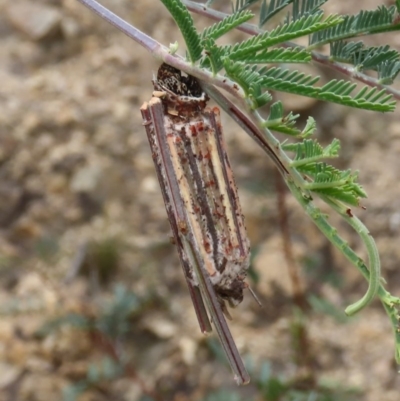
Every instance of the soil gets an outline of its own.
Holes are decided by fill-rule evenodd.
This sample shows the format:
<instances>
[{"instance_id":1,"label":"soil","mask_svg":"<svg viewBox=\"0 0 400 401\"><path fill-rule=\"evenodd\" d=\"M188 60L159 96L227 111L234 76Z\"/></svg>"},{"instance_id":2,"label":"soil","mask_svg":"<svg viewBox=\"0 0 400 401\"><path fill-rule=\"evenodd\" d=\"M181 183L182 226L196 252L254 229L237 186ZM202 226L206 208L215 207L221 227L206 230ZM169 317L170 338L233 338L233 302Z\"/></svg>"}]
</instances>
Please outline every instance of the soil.
<instances>
[{"instance_id":1,"label":"soil","mask_svg":"<svg viewBox=\"0 0 400 401\"><path fill-rule=\"evenodd\" d=\"M253 252L251 284L264 306L261 310L249 295L232 313L231 331L252 372L252 383L244 388L237 388L214 335L206 337L200 333L170 231L139 109L152 95L151 80L159 65L144 49L74 0L20 1L0 0L0 316L0 400L145 400L202 400L215 390L235 393L244 399L265 400L257 383L262 367L270 367L274 378L279 377L287 388L319 392L324 386L334 390L337 400L398 401L400 382L394 358L394 342L389 321L378 300L354 318L345 318L343 308L363 295L367 285L355 268L327 242L297 204L282 188L273 164L255 143L226 116L222 116L231 164L235 174ZM400 296L400 246L400 189L398 185L400 140L399 111L386 115L284 96L283 101L304 120L311 114L318 122L317 138L326 145L336 136L343 144L338 166L359 170L359 180L370 197L363 202L366 209L352 210L364 222L377 242L388 290ZM104 5L166 46L178 40L184 50L177 28L160 2L144 0L103 1ZM285 258L278 209L285 198L291 246L296 260L289 269ZM367 255L356 235L333 215L330 220L362 258ZM307 306L303 311L295 301L290 271L299 273ZM357 13L359 2L331 2L326 7L328 12ZM400 36L395 33L369 38L369 44L389 44L400 51ZM313 65L310 71L326 80L341 76ZM362 2L365 9L372 9L383 2L372 0ZM349 398L337 393L355 390ZM198 27L210 22L199 17ZM231 41L244 37L234 32ZM220 394L220 400L236 399Z\"/></svg>"}]
</instances>

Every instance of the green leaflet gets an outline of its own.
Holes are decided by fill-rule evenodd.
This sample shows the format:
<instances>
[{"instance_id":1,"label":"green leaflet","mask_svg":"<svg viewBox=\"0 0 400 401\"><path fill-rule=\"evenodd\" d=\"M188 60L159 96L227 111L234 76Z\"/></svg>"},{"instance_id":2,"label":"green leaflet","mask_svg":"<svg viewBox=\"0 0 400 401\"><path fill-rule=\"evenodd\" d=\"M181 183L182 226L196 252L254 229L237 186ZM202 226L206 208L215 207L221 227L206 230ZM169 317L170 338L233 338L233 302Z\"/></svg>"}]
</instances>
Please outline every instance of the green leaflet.
<instances>
[{"instance_id":1,"label":"green leaflet","mask_svg":"<svg viewBox=\"0 0 400 401\"><path fill-rule=\"evenodd\" d=\"M372 70L377 71L379 80L383 84L392 84L400 70L400 55L396 50L392 49L388 46L370 47L365 46L362 41L356 42L351 42L339 41L330 44L330 58L333 60L344 63L353 64L358 71Z\"/></svg>"},{"instance_id":2,"label":"green leaflet","mask_svg":"<svg viewBox=\"0 0 400 401\"><path fill-rule=\"evenodd\" d=\"M295 115L291 112L286 116L284 116L282 102L278 101L278 102L272 104L270 108L270 113L268 119L264 121L263 126L266 128L289 135L294 136L301 136L302 132L294 126L299 115Z\"/></svg>"},{"instance_id":3,"label":"green leaflet","mask_svg":"<svg viewBox=\"0 0 400 401\"><path fill-rule=\"evenodd\" d=\"M236 28L236 27L253 18L254 14L248 11L240 11L240 12L230 15L221 21L210 26L204 29L200 36L201 40L210 39L216 40L228 32Z\"/></svg>"},{"instance_id":4,"label":"green leaflet","mask_svg":"<svg viewBox=\"0 0 400 401\"><path fill-rule=\"evenodd\" d=\"M260 11L259 24L260 28L262 26L269 20L286 7L290 4L293 3L293 0L270 0L267 5L267 0L263 0Z\"/></svg>"},{"instance_id":5,"label":"green leaflet","mask_svg":"<svg viewBox=\"0 0 400 401\"><path fill-rule=\"evenodd\" d=\"M274 48L270 49L264 50L258 53L246 55L243 60L244 61L249 64L261 64L292 63L307 63L311 61L311 57L310 53L303 49L291 48ZM242 59L241 54L229 54L230 60L241 61Z\"/></svg>"},{"instance_id":6,"label":"green leaflet","mask_svg":"<svg viewBox=\"0 0 400 401\"><path fill-rule=\"evenodd\" d=\"M319 13L313 15L305 16L297 20L282 24L270 32L268 31L233 46L230 52L230 56L234 59L245 59L246 55L250 55L269 47L313 33L319 30L334 26L342 22L342 17L334 15L332 15L323 20L323 13Z\"/></svg>"},{"instance_id":7,"label":"green leaflet","mask_svg":"<svg viewBox=\"0 0 400 401\"><path fill-rule=\"evenodd\" d=\"M376 10L368 11L362 10L358 15L345 15L342 23L334 27L329 28L313 34L310 40L310 44L314 48L318 47L324 44L340 40L356 37L363 35L377 33L385 31L396 30L400 30L400 25L399 21L395 26L393 23L396 10L395 6L390 7L380 6Z\"/></svg>"},{"instance_id":8,"label":"green leaflet","mask_svg":"<svg viewBox=\"0 0 400 401\"><path fill-rule=\"evenodd\" d=\"M187 9L180 0L160 0L165 6L168 10L178 26L181 32L186 44L189 57L190 61L193 63L200 59L202 51L202 47L200 43L200 37L195 28L193 19Z\"/></svg>"},{"instance_id":9,"label":"green leaflet","mask_svg":"<svg viewBox=\"0 0 400 401\"><path fill-rule=\"evenodd\" d=\"M233 13L241 12L249 7L253 4L259 1L260 0L236 0L236 2L234 6L233 7Z\"/></svg>"}]
</instances>

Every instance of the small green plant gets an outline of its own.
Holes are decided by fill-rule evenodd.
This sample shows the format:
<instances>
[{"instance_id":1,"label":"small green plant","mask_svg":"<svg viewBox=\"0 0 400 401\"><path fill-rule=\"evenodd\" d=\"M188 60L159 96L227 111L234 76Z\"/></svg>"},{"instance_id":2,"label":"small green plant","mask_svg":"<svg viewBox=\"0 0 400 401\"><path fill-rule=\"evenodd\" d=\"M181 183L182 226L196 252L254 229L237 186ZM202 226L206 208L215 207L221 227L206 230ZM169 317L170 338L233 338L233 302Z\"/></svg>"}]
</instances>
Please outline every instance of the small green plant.
<instances>
[{"instance_id":1,"label":"small green plant","mask_svg":"<svg viewBox=\"0 0 400 401\"><path fill-rule=\"evenodd\" d=\"M202 401L284 401L358 401L362 399L362 393L355 389L350 389L342 388L335 383L325 384L315 384L311 383L307 386L306 381L302 380L289 379L285 377L274 374L273 370L270 362L264 362L258 372L252 372L253 381L257 388L257 396L249 397L240 396L237 392L232 392L224 390L218 390L207 395Z\"/></svg>"},{"instance_id":2,"label":"small green plant","mask_svg":"<svg viewBox=\"0 0 400 401\"><path fill-rule=\"evenodd\" d=\"M95 318L76 313L70 313L52 320L48 322L38 331L38 335L42 336L46 335L50 332L56 330L65 325L69 325L78 329L87 330L93 330L98 332L110 339L117 339L127 335L132 325L131 320L137 316L144 312L147 300L138 297L135 293L128 291L126 287L122 285L117 285L114 289L112 299L108 302L102 302L100 306L98 316Z\"/></svg>"},{"instance_id":3,"label":"small green plant","mask_svg":"<svg viewBox=\"0 0 400 401\"><path fill-rule=\"evenodd\" d=\"M63 395L63 401L73 401L78 400L80 395L107 382L115 380L121 377L128 376L133 380L137 380L141 386L142 384L136 375L134 367L118 353L117 348L121 346L122 342L131 331L134 326L133 320L145 311L147 300L141 298L121 285L115 287L112 298L107 302L101 303L98 311L93 317L77 313L70 313L45 323L37 333L40 338L65 326L73 327L84 332L88 335L96 349L102 351L104 356L100 361L90 364L86 373L86 377L65 388ZM143 384L143 392L146 393L146 389Z\"/></svg>"},{"instance_id":4,"label":"small green plant","mask_svg":"<svg viewBox=\"0 0 400 401\"><path fill-rule=\"evenodd\" d=\"M262 400L269 401L353 401L358 400L357 391L350 389L341 389L340 386L330 386L319 384L309 383L309 387L305 380L289 380L284 377L274 375L270 363L266 362L262 365L256 381L257 386L259 391L262 396Z\"/></svg>"},{"instance_id":5,"label":"small green plant","mask_svg":"<svg viewBox=\"0 0 400 401\"><path fill-rule=\"evenodd\" d=\"M63 393L63 401L74 401L78 399L80 395L89 389L105 382L114 380L124 375L124 366L120 363L109 357L104 357L100 363L90 365L85 379L66 388Z\"/></svg>"}]
</instances>

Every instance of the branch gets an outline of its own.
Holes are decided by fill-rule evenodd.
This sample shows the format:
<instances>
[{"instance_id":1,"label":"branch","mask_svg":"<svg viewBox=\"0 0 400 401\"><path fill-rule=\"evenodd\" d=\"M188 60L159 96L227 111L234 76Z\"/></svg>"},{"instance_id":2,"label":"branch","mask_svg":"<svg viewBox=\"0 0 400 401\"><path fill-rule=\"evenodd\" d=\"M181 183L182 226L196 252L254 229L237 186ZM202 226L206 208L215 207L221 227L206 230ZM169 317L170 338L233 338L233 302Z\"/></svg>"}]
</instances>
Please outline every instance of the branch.
<instances>
[{"instance_id":1,"label":"branch","mask_svg":"<svg viewBox=\"0 0 400 401\"><path fill-rule=\"evenodd\" d=\"M96 1L94 0L77 0L81 3L104 19L124 33L133 39L142 46L154 54L157 54L160 49L165 47L138 29L131 25L121 18L116 15Z\"/></svg>"}]
</instances>

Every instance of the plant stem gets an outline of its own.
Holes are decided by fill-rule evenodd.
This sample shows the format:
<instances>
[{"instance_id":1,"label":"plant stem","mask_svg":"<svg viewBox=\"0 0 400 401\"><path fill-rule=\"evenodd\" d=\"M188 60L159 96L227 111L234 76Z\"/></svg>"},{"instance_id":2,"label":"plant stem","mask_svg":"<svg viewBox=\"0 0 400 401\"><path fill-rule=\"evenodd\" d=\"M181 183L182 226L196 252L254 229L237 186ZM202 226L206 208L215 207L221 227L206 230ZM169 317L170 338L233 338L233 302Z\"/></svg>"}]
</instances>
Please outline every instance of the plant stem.
<instances>
[{"instance_id":1,"label":"plant stem","mask_svg":"<svg viewBox=\"0 0 400 401\"><path fill-rule=\"evenodd\" d=\"M346 308L345 313L351 316L359 311L372 301L378 291L380 284L380 274L381 268L379 254L374 240L365 226L358 218L351 213L348 213L348 208L326 196L320 195L321 199L334 209L358 234L363 242L367 250L369 261L369 287L363 298Z\"/></svg>"},{"instance_id":2,"label":"plant stem","mask_svg":"<svg viewBox=\"0 0 400 401\"><path fill-rule=\"evenodd\" d=\"M133 39L139 44L149 51L155 54L158 52L159 48L164 47L158 42L141 31L128 23L124 20L103 6L95 0L77 0L81 3L93 11L108 22Z\"/></svg>"},{"instance_id":3,"label":"plant stem","mask_svg":"<svg viewBox=\"0 0 400 401\"><path fill-rule=\"evenodd\" d=\"M318 227L335 247L356 267L368 282L370 282L371 276L370 271L363 261L353 250L346 241L339 236L336 229L330 225L326 218L319 209L315 207L309 199L303 195L293 182L286 180L287 185L292 193L306 212ZM377 280L378 283L377 294L380 299L389 318L391 323L395 341L395 356L396 362L400 364L400 332L399 328L400 316L399 317L400 298L392 296L382 285L382 280ZM356 224L350 220L349 222L352 226ZM350 314L354 313L354 309L350 309ZM374 247L375 243L367 245ZM355 308L353 303L349 308ZM372 286L376 286L376 279ZM356 308L360 306L357 301ZM365 235L369 235L367 230L366 231ZM348 307L346 310L349 315ZM351 219L355 219L354 215ZM341 212L341 216L344 217Z\"/></svg>"}]
</instances>

